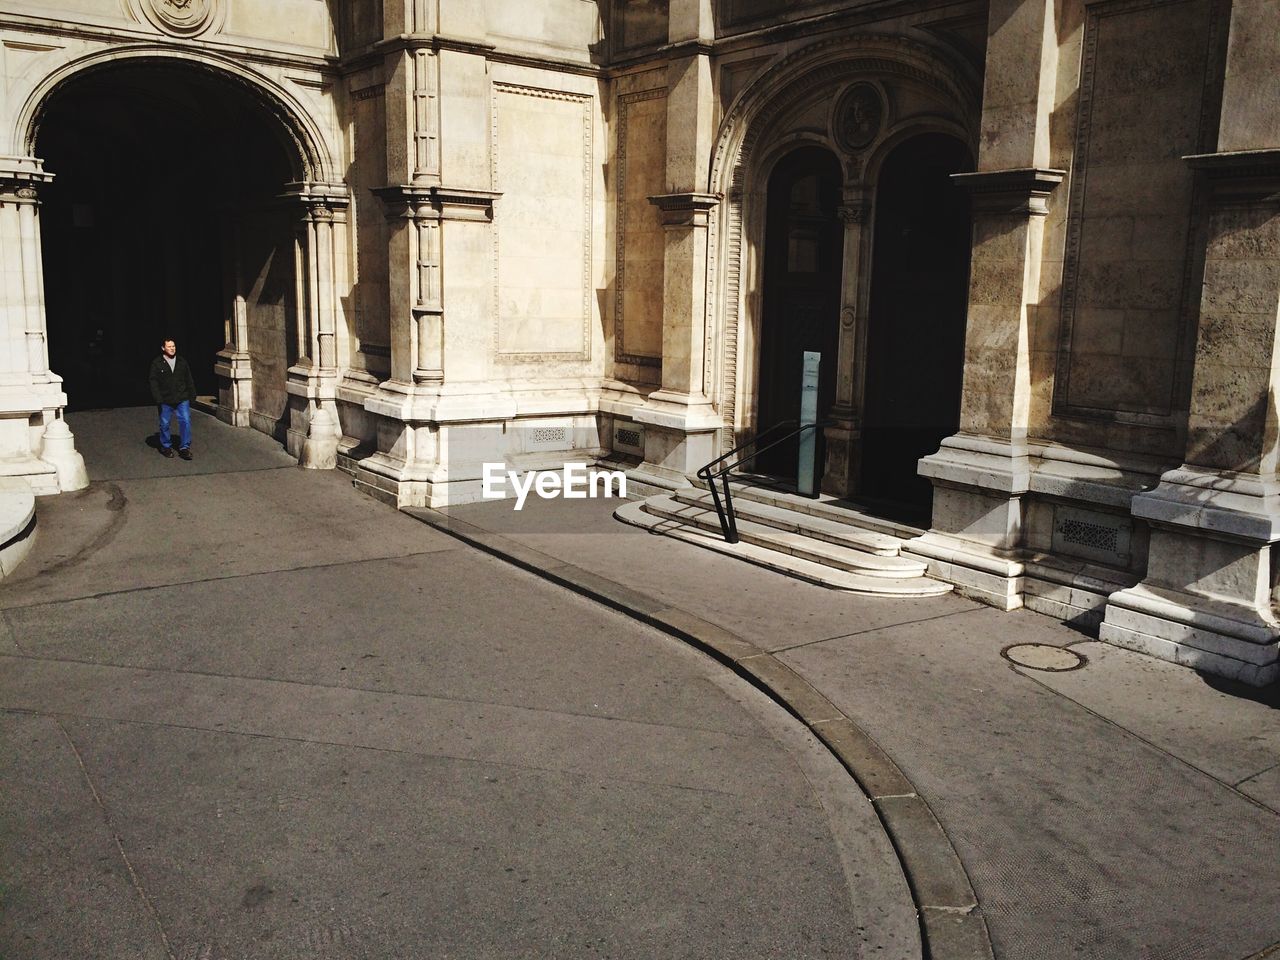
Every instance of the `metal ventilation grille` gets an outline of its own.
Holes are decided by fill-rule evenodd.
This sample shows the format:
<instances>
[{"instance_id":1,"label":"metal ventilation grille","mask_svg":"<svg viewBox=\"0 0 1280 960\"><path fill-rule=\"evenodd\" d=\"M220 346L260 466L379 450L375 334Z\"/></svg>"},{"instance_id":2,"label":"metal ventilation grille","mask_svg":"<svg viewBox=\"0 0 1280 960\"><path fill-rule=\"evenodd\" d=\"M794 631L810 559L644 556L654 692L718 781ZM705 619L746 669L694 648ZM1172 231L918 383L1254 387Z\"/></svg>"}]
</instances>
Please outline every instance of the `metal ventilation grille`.
<instances>
[{"instance_id":1,"label":"metal ventilation grille","mask_svg":"<svg viewBox=\"0 0 1280 960\"><path fill-rule=\"evenodd\" d=\"M641 434L637 430L622 428L616 431L615 436L616 442L620 445L635 447L641 447L643 442Z\"/></svg>"},{"instance_id":2,"label":"metal ventilation grille","mask_svg":"<svg viewBox=\"0 0 1280 960\"><path fill-rule=\"evenodd\" d=\"M630 421L615 422L613 432L613 451L643 457L645 453L644 447L645 441L644 432L642 427Z\"/></svg>"},{"instance_id":3,"label":"metal ventilation grille","mask_svg":"<svg viewBox=\"0 0 1280 960\"><path fill-rule=\"evenodd\" d=\"M553 427L535 427L530 429L530 446L544 446L565 445L568 440L568 430L565 426Z\"/></svg>"},{"instance_id":4,"label":"metal ventilation grille","mask_svg":"<svg viewBox=\"0 0 1280 960\"><path fill-rule=\"evenodd\" d=\"M1109 565L1123 567L1129 564L1132 524L1128 518L1063 506L1059 506L1055 511L1052 541L1053 553L1096 561Z\"/></svg>"},{"instance_id":5,"label":"metal ventilation grille","mask_svg":"<svg viewBox=\"0 0 1280 960\"><path fill-rule=\"evenodd\" d=\"M1076 519L1069 519L1062 522L1060 526L1061 537L1064 542L1103 551L1118 552L1118 528Z\"/></svg>"}]
</instances>

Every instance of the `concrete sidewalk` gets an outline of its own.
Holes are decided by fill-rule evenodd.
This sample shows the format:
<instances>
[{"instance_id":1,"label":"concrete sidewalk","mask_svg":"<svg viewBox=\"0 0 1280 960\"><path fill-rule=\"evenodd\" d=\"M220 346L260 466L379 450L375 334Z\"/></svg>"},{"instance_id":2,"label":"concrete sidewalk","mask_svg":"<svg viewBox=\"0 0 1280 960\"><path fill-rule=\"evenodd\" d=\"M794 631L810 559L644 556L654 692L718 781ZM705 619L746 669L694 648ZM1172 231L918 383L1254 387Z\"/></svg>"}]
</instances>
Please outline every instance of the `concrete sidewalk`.
<instances>
[{"instance_id":1,"label":"concrete sidewalk","mask_svg":"<svg viewBox=\"0 0 1280 960\"><path fill-rule=\"evenodd\" d=\"M267 437L196 417L195 461L165 460L146 446L150 409L82 415L71 420L95 481L85 491L39 501L40 536L29 560L0 587L0 824L6 855L0 869L0 955L7 960L84 958L190 960L566 957L671 958L921 957L914 902L888 837L857 785L804 725L732 672L667 635L483 554L355 492L344 475L298 470Z\"/></svg>"},{"instance_id":2,"label":"concrete sidewalk","mask_svg":"<svg viewBox=\"0 0 1280 960\"><path fill-rule=\"evenodd\" d=\"M1095 642L1050 618L1027 612L1002 613L955 596L905 601L838 594L616 522L609 501L530 501L519 515L503 500L421 515L498 554L716 650L813 721L829 702L863 738L846 762L878 776L887 766L899 770L935 815L972 883L998 959L1055 958L1229 960L1280 954L1280 717L1278 690L1252 691ZM929 833L900 823L878 802L916 885L916 902L937 894L918 886L937 876L938 858L919 844ZM1016 667L1000 653L1015 642L1069 647L1088 658L1084 669L1055 673Z\"/></svg>"}]
</instances>

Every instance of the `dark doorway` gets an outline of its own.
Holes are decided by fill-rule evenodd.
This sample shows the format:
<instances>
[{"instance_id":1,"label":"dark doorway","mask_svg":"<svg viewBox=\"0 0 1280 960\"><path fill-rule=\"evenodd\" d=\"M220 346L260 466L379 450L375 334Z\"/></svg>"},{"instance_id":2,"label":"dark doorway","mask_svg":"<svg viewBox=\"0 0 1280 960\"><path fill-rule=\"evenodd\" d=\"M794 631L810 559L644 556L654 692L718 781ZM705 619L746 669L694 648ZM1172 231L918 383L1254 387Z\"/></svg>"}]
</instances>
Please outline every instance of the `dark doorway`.
<instances>
[{"instance_id":1,"label":"dark doorway","mask_svg":"<svg viewBox=\"0 0 1280 960\"><path fill-rule=\"evenodd\" d=\"M843 225L838 214L842 190L842 171L838 160L829 150L806 146L786 155L777 165L768 180L764 264L764 295L761 333L758 432L799 417L803 352L821 352L818 418L824 419L834 405L843 245ZM796 477L797 444L793 440L757 458L756 470L782 478ZM816 465L820 476L825 459L820 432Z\"/></svg>"},{"instance_id":2,"label":"dark doorway","mask_svg":"<svg viewBox=\"0 0 1280 960\"><path fill-rule=\"evenodd\" d=\"M153 64L111 66L71 79L51 96L42 114L36 148L55 180L41 190L41 219L50 367L63 378L71 410L150 403L146 371L164 336L173 338L190 363L200 395L216 395L214 355L227 344L235 297L277 258L292 270L292 251L286 215L276 199L294 175L280 126L252 96L225 80L188 67ZM292 284L277 271L263 302L279 301L277 325L288 312L282 303ZM273 351L287 349L283 326ZM287 246L288 257L274 257Z\"/></svg>"},{"instance_id":3,"label":"dark doorway","mask_svg":"<svg viewBox=\"0 0 1280 960\"><path fill-rule=\"evenodd\" d=\"M950 181L951 174L973 169L968 151L961 142L943 134L915 136L892 151L881 170L876 203L859 497L912 521L928 524L932 497L931 482L917 475L917 460L938 450L941 440L958 430L963 368L971 231L968 196Z\"/></svg>"}]
</instances>

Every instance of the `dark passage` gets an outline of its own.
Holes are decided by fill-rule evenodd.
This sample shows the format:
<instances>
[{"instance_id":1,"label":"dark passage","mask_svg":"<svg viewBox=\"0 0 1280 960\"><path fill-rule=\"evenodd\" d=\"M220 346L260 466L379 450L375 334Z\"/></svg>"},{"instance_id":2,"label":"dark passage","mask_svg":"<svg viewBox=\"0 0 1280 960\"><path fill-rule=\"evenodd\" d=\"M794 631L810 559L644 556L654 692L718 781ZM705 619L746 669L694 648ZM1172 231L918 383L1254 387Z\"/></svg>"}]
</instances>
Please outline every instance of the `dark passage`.
<instances>
[{"instance_id":1,"label":"dark passage","mask_svg":"<svg viewBox=\"0 0 1280 960\"><path fill-rule=\"evenodd\" d=\"M758 425L760 433L781 422L799 418L802 354L808 350L821 352L818 420L823 419L834 405L843 240L843 226L838 216L842 176L838 159L824 148L804 147L789 154L778 163L769 179L765 247L763 320L760 349L760 381ZM758 458L755 469L778 477L795 478L797 445L793 440ZM818 434L817 469L820 476L824 459L822 432Z\"/></svg>"},{"instance_id":2,"label":"dark passage","mask_svg":"<svg viewBox=\"0 0 1280 960\"><path fill-rule=\"evenodd\" d=\"M932 494L931 483L916 474L918 459L937 451L942 439L958 430L962 379L971 229L968 196L950 182L950 174L973 169L966 146L950 136L929 133L908 140L891 152L882 170L877 193L859 498L881 505L907 518L927 523Z\"/></svg>"},{"instance_id":3,"label":"dark passage","mask_svg":"<svg viewBox=\"0 0 1280 960\"><path fill-rule=\"evenodd\" d=\"M289 158L271 120L253 99L227 81L182 66L112 66L73 79L51 97L41 119L36 151L57 179L41 191L41 219L51 369L63 377L71 410L150 403L145 373L164 336L172 337L191 364L201 395L217 394L213 355L227 344L238 275L255 276L288 231L276 198L291 177ZM276 277L260 295L283 303L292 277Z\"/></svg>"}]
</instances>

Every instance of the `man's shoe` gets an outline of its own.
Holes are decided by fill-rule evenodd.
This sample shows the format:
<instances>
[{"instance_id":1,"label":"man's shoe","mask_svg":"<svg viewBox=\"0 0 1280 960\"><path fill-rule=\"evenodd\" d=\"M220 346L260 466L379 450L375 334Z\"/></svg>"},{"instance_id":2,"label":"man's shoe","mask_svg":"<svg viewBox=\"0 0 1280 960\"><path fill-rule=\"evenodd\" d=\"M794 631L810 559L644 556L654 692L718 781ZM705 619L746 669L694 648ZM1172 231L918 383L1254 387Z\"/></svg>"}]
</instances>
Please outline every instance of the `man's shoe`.
<instances>
[{"instance_id":1,"label":"man's shoe","mask_svg":"<svg viewBox=\"0 0 1280 960\"><path fill-rule=\"evenodd\" d=\"M192 460L192 454L189 448L182 448L179 452L179 456L183 459L188 461Z\"/></svg>"},{"instance_id":2,"label":"man's shoe","mask_svg":"<svg viewBox=\"0 0 1280 960\"><path fill-rule=\"evenodd\" d=\"M172 448L168 447L159 448L161 454L167 458L174 458L174 452Z\"/></svg>"}]
</instances>

